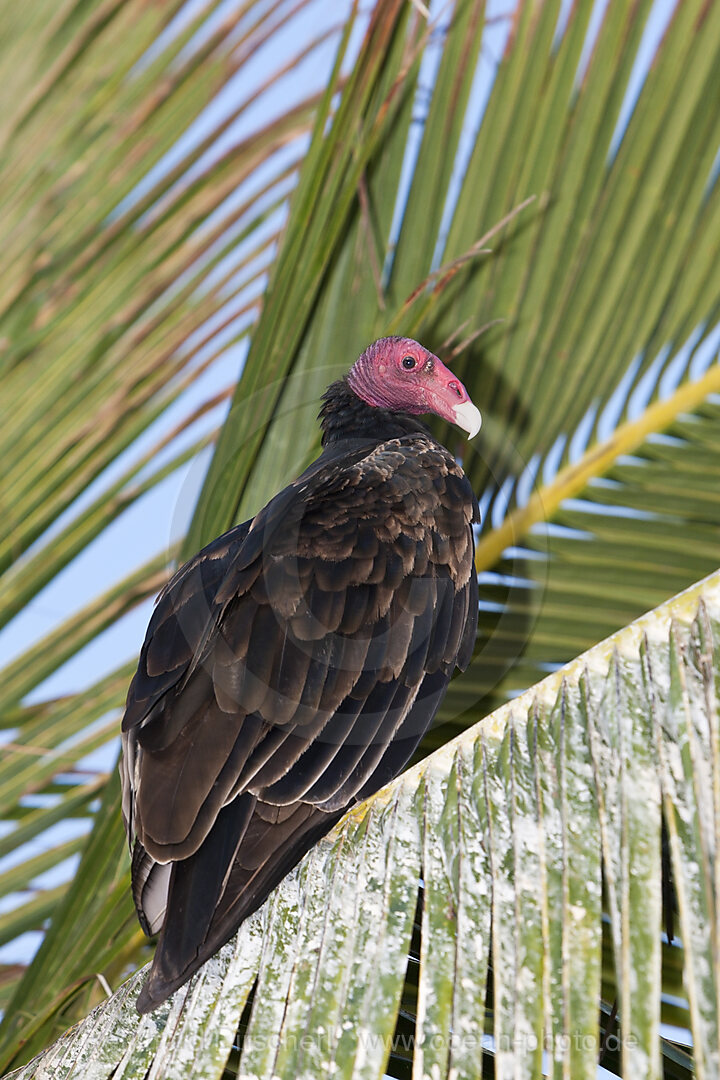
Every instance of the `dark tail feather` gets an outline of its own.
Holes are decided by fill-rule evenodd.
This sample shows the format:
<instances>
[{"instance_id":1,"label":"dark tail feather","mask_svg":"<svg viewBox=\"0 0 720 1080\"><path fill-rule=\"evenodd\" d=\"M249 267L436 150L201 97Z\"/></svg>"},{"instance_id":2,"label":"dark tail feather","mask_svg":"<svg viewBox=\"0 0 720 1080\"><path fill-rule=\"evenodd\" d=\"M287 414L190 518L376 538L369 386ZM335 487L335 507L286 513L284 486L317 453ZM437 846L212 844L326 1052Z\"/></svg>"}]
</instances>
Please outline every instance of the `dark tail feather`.
<instances>
[{"instance_id":1,"label":"dark tail feather","mask_svg":"<svg viewBox=\"0 0 720 1080\"><path fill-rule=\"evenodd\" d=\"M302 802L289 806L277 807L258 800L255 813L244 838L242 850L232 869L226 894L221 901L215 916L212 934L215 940L207 955L209 955L231 936L237 926L260 906L269 894L342 816L346 808L329 813Z\"/></svg>"},{"instance_id":2,"label":"dark tail feather","mask_svg":"<svg viewBox=\"0 0 720 1080\"><path fill-rule=\"evenodd\" d=\"M262 904L272 890L342 815L344 809L329 814L306 804L278 807L263 803L247 793L224 807L207 838L196 854L174 865L171 879L166 921L148 978L135 1005L141 1014L152 1011L188 980L233 934L244 920ZM241 862L236 857L242 840Z\"/></svg>"},{"instance_id":3,"label":"dark tail feather","mask_svg":"<svg viewBox=\"0 0 720 1080\"><path fill-rule=\"evenodd\" d=\"M166 917L149 976L136 1002L138 1012L146 1013L151 1011L187 980L209 954L204 947L215 910L224 890L229 871L252 816L255 800L252 795L244 795L234 800L221 810L208 836L195 854L173 864L168 895Z\"/></svg>"}]
</instances>

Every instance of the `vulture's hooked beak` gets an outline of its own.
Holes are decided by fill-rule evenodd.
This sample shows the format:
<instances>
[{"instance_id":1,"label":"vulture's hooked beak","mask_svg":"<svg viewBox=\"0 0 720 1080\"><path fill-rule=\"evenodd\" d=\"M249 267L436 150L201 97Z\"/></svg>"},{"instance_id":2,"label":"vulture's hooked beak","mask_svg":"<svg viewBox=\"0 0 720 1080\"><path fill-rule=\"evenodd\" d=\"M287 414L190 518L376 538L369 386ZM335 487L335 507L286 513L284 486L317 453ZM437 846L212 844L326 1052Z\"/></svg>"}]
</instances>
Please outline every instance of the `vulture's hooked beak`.
<instances>
[{"instance_id":1,"label":"vulture's hooked beak","mask_svg":"<svg viewBox=\"0 0 720 1080\"><path fill-rule=\"evenodd\" d=\"M481 428L482 420L481 413L471 400L464 385L453 374L438 357L434 356L432 362L431 384L426 388L431 409L444 419L456 425L466 432L469 440L475 437Z\"/></svg>"},{"instance_id":2,"label":"vulture's hooked beak","mask_svg":"<svg viewBox=\"0 0 720 1080\"><path fill-rule=\"evenodd\" d=\"M469 399L455 406L454 407L454 422L467 433L468 440L474 438L480 430L482 423L482 417L480 411Z\"/></svg>"}]
</instances>

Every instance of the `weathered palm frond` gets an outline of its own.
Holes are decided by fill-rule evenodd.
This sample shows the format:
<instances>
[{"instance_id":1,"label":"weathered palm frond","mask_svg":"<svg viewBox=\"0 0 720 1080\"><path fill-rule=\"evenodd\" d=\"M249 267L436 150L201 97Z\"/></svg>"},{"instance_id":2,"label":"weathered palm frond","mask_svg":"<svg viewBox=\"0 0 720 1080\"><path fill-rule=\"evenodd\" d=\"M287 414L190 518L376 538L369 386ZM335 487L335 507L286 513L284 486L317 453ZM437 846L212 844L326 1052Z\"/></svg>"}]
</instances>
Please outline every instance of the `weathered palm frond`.
<instances>
[{"instance_id":1,"label":"weathered palm frond","mask_svg":"<svg viewBox=\"0 0 720 1080\"><path fill-rule=\"evenodd\" d=\"M715 947L720 930L715 872L720 753L720 574L715 574L580 657L432 755L348 816L301 864L223 950L163 1007L141 1019L133 1008L142 972L43 1055L12 1077L94 1078L175 1077L222 1077L244 1014L237 1072L241 1076L381 1078L392 1053L413 1050L416 1076L480 1076L483 1058L494 1059L497 1076L540 1076L546 1049L558 1075L595 1077L605 1031L608 1051L628 1077L661 1076L661 967L669 950L681 965L696 1075L714 1076L720 1066L718 1007L720 980ZM674 938L664 947L661 824L665 820L673 880ZM417 1012L409 1038L401 1040L396 1030L409 953L416 968ZM614 1030L608 1021L613 1001L600 1006L603 959L603 881L607 898L610 963L618 1005ZM422 898L419 942L411 949L419 887ZM690 1075L689 1062L675 1051L673 1075Z\"/></svg>"}]
</instances>

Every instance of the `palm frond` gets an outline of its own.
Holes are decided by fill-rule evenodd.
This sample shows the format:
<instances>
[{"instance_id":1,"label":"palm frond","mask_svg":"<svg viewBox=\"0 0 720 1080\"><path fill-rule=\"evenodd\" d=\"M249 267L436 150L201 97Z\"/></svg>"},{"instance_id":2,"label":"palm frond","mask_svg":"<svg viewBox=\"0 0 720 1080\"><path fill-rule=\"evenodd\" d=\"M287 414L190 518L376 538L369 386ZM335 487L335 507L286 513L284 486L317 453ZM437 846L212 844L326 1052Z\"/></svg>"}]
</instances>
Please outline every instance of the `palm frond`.
<instances>
[{"instance_id":1,"label":"palm frond","mask_svg":"<svg viewBox=\"0 0 720 1080\"><path fill-rule=\"evenodd\" d=\"M398 1042L395 1034L421 881L422 890L416 1023L408 1043L418 1075L477 1076L488 1059L500 1075L538 1076L547 1048L558 1070L573 1076L595 1076L611 1002L599 1011L603 949L603 880L607 894L609 943L619 1004L611 1047L620 1047L622 1076L660 1076L661 1061L662 865L661 822L666 824L681 937L671 943L682 967L696 1075L711 1076L718 1068L718 973L714 945L720 931L714 869L720 736L720 574L716 574L589 651L441 749L353 811L316 847L220 953L153 1015L140 1018L133 1008L141 972L36 1061L10 1075L20 1080L44 1073L55 1076L181 1077L191 1061L195 1077L221 1077L253 986L255 990L241 1040L238 1075L381 1077ZM674 1069L689 1077L689 1060L674 1052Z\"/></svg>"},{"instance_id":2,"label":"palm frond","mask_svg":"<svg viewBox=\"0 0 720 1080\"><path fill-rule=\"evenodd\" d=\"M133 0L129 3L64 4L49 19L42 3L7 14L0 57L9 107L3 112L0 148L0 228L4 257L0 280L0 394L5 405L2 430L3 480L0 555L4 586L0 615L6 642L14 652L14 618L115 523L213 441L235 369L209 383L204 376L233 343L243 342L256 316L259 295L282 221L282 210L316 106L312 94L260 128L235 135L256 100L293 71L294 61L277 66L222 113L206 111L253 51L268 46L273 32L302 13L304 3L272 6L247 0L219 21L214 0L185 13L177 3L152 10ZM158 590L176 554L163 535L151 548L143 565L124 573L109 565L107 590L78 604L54 629L4 667L0 725L3 730L0 801L9 832L3 834L4 865L25 861L27 872L2 877L7 913L3 935L43 929L68 891L69 875L47 887L27 852L52 841L48 828L80 810L92 824L109 765L82 764L88 753L113 750L130 668L96 676L91 660L77 694L45 701L36 692L46 678ZM3 1007L9 1024L22 966L12 964L3 975ZM325 30L304 43L297 62L324 42ZM112 875L126 869L126 854L118 845ZM59 999L68 992L65 983L46 987ZM95 916L74 899L76 918ZM84 860L98 857L91 840Z\"/></svg>"},{"instance_id":3,"label":"palm frond","mask_svg":"<svg viewBox=\"0 0 720 1080\"><path fill-rule=\"evenodd\" d=\"M200 380L241 343L250 347L181 552L186 556L227 526L253 512L310 460L319 443L314 418L320 394L370 339L391 330L454 351L453 365L487 416L482 436L470 450L439 424L436 432L461 454L485 513L478 548L484 609L471 672L454 683L428 751L581 650L717 567L717 518L712 477L718 367L704 361L718 318L720 199L717 167L720 6L692 0L677 6L639 89L636 64L652 4L609 4L594 25L591 2L519 4L511 19L486 22L483 4L459 0L437 20L401 0L350 13L326 90L288 96L288 110L226 143L265 86L244 87L220 121L204 110L251 56L306 5L244 0L220 21L215 0L185 12L177 3L156 10L137 0L63 4L48 21L45 6L29 0L0 42L0 62L13 103L0 121L0 233L5 257L0 275L0 392L10 404L0 437L5 473L0 544L5 590L0 619L7 623L125 511L214 439L222 403ZM81 605L51 637L4 670L2 728L14 745L0 768L0 801L15 830L3 839L7 855L66 813L95 813L98 818L73 885L28 892L33 906L8 918L7 928L38 928L54 912L47 944L25 974L10 966L2 988L6 1062L17 1061L87 1009L104 978L137 964L140 943L122 893L126 864L117 819L109 842L114 780L96 812L85 772L72 770L89 748L108 744L131 669L126 664L64 700L37 701L40 681L152 591L174 556L167 549L104 597ZM554 783L552 740L536 764L514 733L503 749L516 789L496 792L502 812L474 810L478 831L497 836L495 869L519 869L502 846L511 840L514 801ZM627 974L614 931L598 961L594 936L586 960L605 997ZM418 989L421 1024L447 1026L450 943L436 991L426 982ZM435 867L473 841L424 793L443 821L442 843L421 856ZM267 81L282 79L328 37L326 28L301 40ZM62 935L83 924L89 945L61 964ZM510 1027L511 1004L495 970L498 1038ZM541 939L555 958L564 953L544 898ZM513 995L522 1031L537 1025L537 1001ZM662 950L662 981L677 988L678 975L668 948ZM30 1028L24 1008L40 987L46 996ZM682 1054L664 1046L665 1061L685 1075ZM601 833L610 810L597 803L592 823ZM485 955L465 961L483 985ZM367 29L359 54L352 52L359 24ZM441 890L425 903L440 918ZM492 913L510 935L509 910ZM531 919L517 955L533 944ZM565 720L547 726L562 742ZM218 1046L211 1018L203 1038ZM280 1017L286 997L268 997ZM397 932L407 946L406 909ZM235 358L221 397L235 381Z\"/></svg>"}]
</instances>

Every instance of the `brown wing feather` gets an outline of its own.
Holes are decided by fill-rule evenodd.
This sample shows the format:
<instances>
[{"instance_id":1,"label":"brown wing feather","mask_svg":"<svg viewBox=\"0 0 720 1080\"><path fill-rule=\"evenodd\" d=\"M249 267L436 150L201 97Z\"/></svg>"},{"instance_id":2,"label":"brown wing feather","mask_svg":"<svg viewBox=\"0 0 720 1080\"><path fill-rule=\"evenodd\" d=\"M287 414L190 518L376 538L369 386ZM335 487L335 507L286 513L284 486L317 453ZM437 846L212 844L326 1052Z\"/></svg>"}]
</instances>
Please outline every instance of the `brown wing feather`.
<instances>
[{"instance_id":1,"label":"brown wing feather","mask_svg":"<svg viewBox=\"0 0 720 1080\"><path fill-rule=\"evenodd\" d=\"M393 441L297 480L252 521L218 539L181 570L159 600L129 694L124 723L123 789L126 824L143 854L137 861L135 896L145 928L156 928L164 890L167 914L152 974L139 1007L150 1009L184 981L224 941L347 806L396 774L413 752L433 716L460 653L466 664L477 618L477 584L473 569L472 523L478 510L468 483L452 457L429 437L414 435ZM160 875L155 867L171 863L172 873ZM152 912L145 912L143 896L151 897Z\"/></svg>"}]
</instances>

